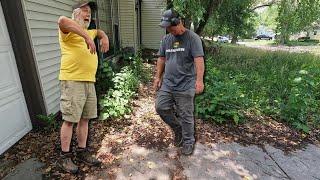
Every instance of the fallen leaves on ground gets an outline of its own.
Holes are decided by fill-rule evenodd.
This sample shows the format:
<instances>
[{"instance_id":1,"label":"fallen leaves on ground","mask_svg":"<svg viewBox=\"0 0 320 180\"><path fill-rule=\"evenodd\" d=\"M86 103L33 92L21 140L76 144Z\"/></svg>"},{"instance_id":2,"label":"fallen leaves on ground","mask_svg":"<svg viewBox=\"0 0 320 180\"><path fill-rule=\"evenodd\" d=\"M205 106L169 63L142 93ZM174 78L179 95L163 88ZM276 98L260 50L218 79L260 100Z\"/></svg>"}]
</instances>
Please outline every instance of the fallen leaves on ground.
<instances>
[{"instance_id":1,"label":"fallen leaves on ground","mask_svg":"<svg viewBox=\"0 0 320 180\"><path fill-rule=\"evenodd\" d=\"M42 162L46 164L42 171L46 177L52 179L85 179L97 179L100 172L107 172L99 178L116 179L116 174L121 167L119 162L126 156L123 153L128 147L134 144L147 148L156 149L160 151L166 149L172 142L172 135L171 131L154 111L154 99L155 95L151 87L151 83L146 86L140 86L139 97L132 102L134 109L132 115L126 116L122 119L118 119L103 121L94 120L90 122L88 142L90 148L102 162L101 167L90 167L80 163L80 172L75 175L64 172L58 168L56 163L58 159L60 150L59 129L53 132L43 131L33 131L29 133L13 146L6 152L0 156L0 164L6 165L0 171L0 179L13 170L15 165L33 157L37 158ZM303 134L291 128L285 124L278 122L268 117L261 117L251 116L246 123L241 125L228 124L220 125L196 119L196 138L199 143L208 144L223 142L237 142L246 145L256 145L261 146L268 144L285 151L290 152L303 147L308 143L319 143L320 137L320 133L318 129L309 134ZM175 169L170 170L170 176L174 179L186 179L186 176L182 174L183 170L181 165L178 160ZM150 170L157 167L151 162L146 165ZM74 135L72 142L72 147L76 147L76 139ZM177 158L174 154L173 158Z\"/></svg>"}]
</instances>

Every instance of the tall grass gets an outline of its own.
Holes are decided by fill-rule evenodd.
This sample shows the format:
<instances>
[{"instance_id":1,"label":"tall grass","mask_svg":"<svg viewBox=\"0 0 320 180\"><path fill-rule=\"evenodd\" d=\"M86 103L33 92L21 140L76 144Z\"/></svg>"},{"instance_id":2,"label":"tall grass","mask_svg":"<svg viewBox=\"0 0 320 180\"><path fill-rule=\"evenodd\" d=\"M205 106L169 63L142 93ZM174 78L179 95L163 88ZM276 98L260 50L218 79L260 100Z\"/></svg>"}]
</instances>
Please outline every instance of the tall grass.
<instances>
[{"instance_id":1,"label":"tall grass","mask_svg":"<svg viewBox=\"0 0 320 180\"><path fill-rule=\"evenodd\" d=\"M320 110L320 57L309 54L302 54L282 52L273 52L243 47L233 46L227 46L222 48L219 55L208 55L206 65L206 86L207 88L205 93L197 98L197 111L198 115L204 117L209 113L212 116L206 117L222 123L221 118L230 118L237 122L239 118L244 117L245 112L252 111L258 114L267 115L280 120L285 121L293 125L293 126L306 132L311 128L319 126ZM212 111L206 110L204 106L205 99L221 99L220 95L230 97L227 100L210 103L206 102L209 108L211 106ZM228 108L220 105L229 103L234 104L234 107ZM224 89L222 88L220 93L221 84L228 88ZM236 98L231 98L235 96L240 96ZM211 94L214 90L215 94Z\"/></svg>"}]
</instances>

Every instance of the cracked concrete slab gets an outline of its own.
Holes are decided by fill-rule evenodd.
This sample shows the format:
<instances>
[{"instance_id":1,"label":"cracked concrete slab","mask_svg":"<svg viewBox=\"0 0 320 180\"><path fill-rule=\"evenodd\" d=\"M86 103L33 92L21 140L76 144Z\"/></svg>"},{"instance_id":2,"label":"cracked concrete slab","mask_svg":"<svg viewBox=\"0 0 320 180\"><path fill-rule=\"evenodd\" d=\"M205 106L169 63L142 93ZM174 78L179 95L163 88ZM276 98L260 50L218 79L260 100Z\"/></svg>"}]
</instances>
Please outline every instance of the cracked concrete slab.
<instances>
[{"instance_id":1,"label":"cracked concrete slab","mask_svg":"<svg viewBox=\"0 0 320 180\"><path fill-rule=\"evenodd\" d=\"M195 149L193 156L185 156L181 155L178 148L170 147L161 151L154 149L148 149L135 145L132 146L123 153L124 154L115 174L116 179L137 179L142 180L157 179L162 180L179 178L184 179L183 178L200 180L215 179L233 179L237 180L252 179L288 179L286 175L270 157L260 148L256 146L249 146L245 147L235 143L227 144L213 144L209 146L197 143ZM98 178L102 178L107 176L102 175Z\"/></svg>"},{"instance_id":2,"label":"cracked concrete slab","mask_svg":"<svg viewBox=\"0 0 320 180\"><path fill-rule=\"evenodd\" d=\"M266 146L266 151L283 170L291 179L297 179L319 180L320 178L320 146L316 145L309 144L305 149L301 150L299 150L288 155L285 155L283 151L274 148L270 146Z\"/></svg>"},{"instance_id":3,"label":"cracked concrete slab","mask_svg":"<svg viewBox=\"0 0 320 180\"><path fill-rule=\"evenodd\" d=\"M170 169L174 168L173 162L169 158L166 151L160 151L153 149L148 149L134 145L133 145L124 153L125 155L122 161L117 174L117 179L137 179L141 180L146 179L159 179L163 180L170 179Z\"/></svg>"},{"instance_id":4,"label":"cracked concrete slab","mask_svg":"<svg viewBox=\"0 0 320 180\"><path fill-rule=\"evenodd\" d=\"M14 171L6 176L3 180L18 180L22 179L33 180L42 180L42 173L40 169L41 168L45 165L37 160L39 159L33 158L31 158L22 163L16 166Z\"/></svg>"},{"instance_id":5,"label":"cracked concrete slab","mask_svg":"<svg viewBox=\"0 0 320 180\"><path fill-rule=\"evenodd\" d=\"M237 143L221 144L213 144L205 145L197 142L193 156L185 156L181 155L179 149L171 146L163 150L146 148L135 144L128 147L122 154L118 160L119 164L113 169L112 178L110 178L110 172L102 171L93 174L89 174L83 179L132 179L147 180L188 179L204 180L209 179L233 179L237 180L266 179L309 179L320 179L320 150L319 146L313 145L308 145L305 149L286 155L280 150L267 145L264 149L254 146L243 146ZM4 178L5 180L18 179L22 179L41 180L42 176L39 170L43 165L35 159L30 159L17 166L15 171Z\"/></svg>"},{"instance_id":6,"label":"cracked concrete slab","mask_svg":"<svg viewBox=\"0 0 320 180\"><path fill-rule=\"evenodd\" d=\"M203 180L206 179L237 179L241 180L246 179L287 179L286 175L285 175L277 165L262 149L255 146L251 146L245 147L235 143L230 144L213 144L211 148L205 146L201 144L197 144L195 150L194 155L189 157L181 156L181 162L184 168L184 174L191 179Z\"/></svg>"}]
</instances>

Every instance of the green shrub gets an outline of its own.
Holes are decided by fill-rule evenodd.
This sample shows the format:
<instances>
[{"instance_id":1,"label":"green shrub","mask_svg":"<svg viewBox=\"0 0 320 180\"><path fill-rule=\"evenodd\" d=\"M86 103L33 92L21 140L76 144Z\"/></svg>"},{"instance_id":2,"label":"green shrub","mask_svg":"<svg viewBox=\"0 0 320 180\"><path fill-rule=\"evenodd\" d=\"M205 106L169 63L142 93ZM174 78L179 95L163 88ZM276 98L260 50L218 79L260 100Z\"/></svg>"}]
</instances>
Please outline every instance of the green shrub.
<instances>
[{"instance_id":1,"label":"green shrub","mask_svg":"<svg viewBox=\"0 0 320 180\"><path fill-rule=\"evenodd\" d=\"M104 95L100 100L99 103L101 112L100 115L100 119L114 118L120 117L130 112L131 112L130 106L129 105L130 99L134 96L139 84L139 79L134 74L132 70L128 67L123 67L125 68L122 68L121 72L116 74L114 78L112 80L114 83L114 88L110 90L109 90L108 94Z\"/></svg>"},{"instance_id":2,"label":"green shrub","mask_svg":"<svg viewBox=\"0 0 320 180\"><path fill-rule=\"evenodd\" d=\"M107 93L109 89L113 87L114 85L112 78L114 77L114 73L112 67L111 69L110 62L108 61L103 61L101 65L98 68L96 78L96 91L98 95L99 96Z\"/></svg>"},{"instance_id":3,"label":"green shrub","mask_svg":"<svg viewBox=\"0 0 320 180\"><path fill-rule=\"evenodd\" d=\"M38 120L39 120L45 123L45 127L44 129L48 131L53 131L57 129L59 125L56 119L56 116L52 113L48 115L37 115Z\"/></svg>"},{"instance_id":4,"label":"green shrub","mask_svg":"<svg viewBox=\"0 0 320 180\"><path fill-rule=\"evenodd\" d=\"M205 80L206 84L205 92L199 96L196 96L196 116L200 117L214 121L220 123L224 122L228 120L233 120L233 122L237 124L243 121L244 117L242 109L242 105L244 99L244 95L242 92L241 87L237 84L235 80L224 77L223 73L213 67L207 67Z\"/></svg>"},{"instance_id":5,"label":"green shrub","mask_svg":"<svg viewBox=\"0 0 320 180\"><path fill-rule=\"evenodd\" d=\"M131 112L131 108L130 103L131 99L135 96L138 89L140 83L147 83L151 78L152 73L151 72L151 68L146 67L143 63L140 51L136 56L132 57L127 57L126 62L127 60L128 66L122 67L120 72L115 74L112 80L113 87L109 89L107 94L102 95L99 101L100 119L104 120L110 118L117 118L122 116Z\"/></svg>"},{"instance_id":6,"label":"green shrub","mask_svg":"<svg viewBox=\"0 0 320 180\"><path fill-rule=\"evenodd\" d=\"M309 127L314 125L318 125L320 121L320 96L319 98L320 83L319 79L320 71L318 68L312 68L307 70L300 70L297 74L295 79L291 80L291 88L288 94L288 98L283 101L281 108L281 118L290 123L296 128L305 131L303 132L307 132L311 129Z\"/></svg>"},{"instance_id":7,"label":"green shrub","mask_svg":"<svg viewBox=\"0 0 320 180\"><path fill-rule=\"evenodd\" d=\"M208 113L208 109L203 113L203 108L207 108L204 103L208 99L215 100L212 104L219 104L216 102L217 96L220 96L219 100L223 99L223 104L229 104L226 110L238 115L243 115L248 111L273 117L273 118L285 121L297 128L307 132L310 128L319 126L320 87L320 57L305 53L272 52L237 46L223 46L219 55L212 56L208 55L206 63L205 93L198 97L197 106L199 112L204 114L212 114L216 116L220 114L219 109L210 107L212 112ZM232 115L228 115L222 120L217 120L220 122L226 119L232 119Z\"/></svg>"}]
</instances>

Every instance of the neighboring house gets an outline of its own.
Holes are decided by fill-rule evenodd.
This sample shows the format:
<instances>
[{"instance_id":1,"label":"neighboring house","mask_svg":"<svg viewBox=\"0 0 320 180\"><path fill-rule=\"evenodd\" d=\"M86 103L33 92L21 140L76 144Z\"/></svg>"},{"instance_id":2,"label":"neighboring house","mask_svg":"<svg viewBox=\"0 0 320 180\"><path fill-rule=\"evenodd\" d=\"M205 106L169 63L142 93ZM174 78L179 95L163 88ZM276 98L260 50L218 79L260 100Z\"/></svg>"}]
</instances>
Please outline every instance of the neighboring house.
<instances>
[{"instance_id":1,"label":"neighboring house","mask_svg":"<svg viewBox=\"0 0 320 180\"><path fill-rule=\"evenodd\" d=\"M47 115L59 112L59 101L60 95L58 75L59 71L61 54L58 39L58 30L57 21L60 15L71 17L72 5L77 1L73 0L1 0L0 15L0 116L1 123L0 130L0 155L2 153L32 129L32 125L36 127L39 123L36 116L40 114ZM158 27L160 21L161 13L165 6L165 0L96 0L99 7L99 25L109 36L111 46L115 49L129 47L136 51L140 48L158 49L161 38L165 34L165 30Z\"/></svg>"},{"instance_id":2,"label":"neighboring house","mask_svg":"<svg viewBox=\"0 0 320 180\"><path fill-rule=\"evenodd\" d=\"M298 38L307 37L309 36L311 38L309 39L320 40L320 29L315 28L315 29L307 31L303 31L299 33L295 34L291 36L290 37L291 40L297 40Z\"/></svg>"}]
</instances>

